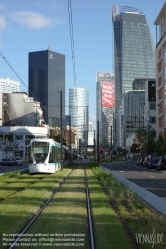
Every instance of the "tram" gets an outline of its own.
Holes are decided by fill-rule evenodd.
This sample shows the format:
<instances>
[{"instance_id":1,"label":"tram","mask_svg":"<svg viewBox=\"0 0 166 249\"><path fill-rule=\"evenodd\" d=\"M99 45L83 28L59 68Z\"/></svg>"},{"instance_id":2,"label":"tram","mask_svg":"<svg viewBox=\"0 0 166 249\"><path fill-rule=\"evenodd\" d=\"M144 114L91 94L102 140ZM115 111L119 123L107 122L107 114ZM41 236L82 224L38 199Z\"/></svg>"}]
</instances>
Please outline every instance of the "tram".
<instances>
[{"instance_id":1,"label":"tram","mask_svg":"<svg viewBox=\"0 0 166 249\"><path fill-rule=\"evenodd\" d=\"M30 141L29 150L30 148L30 155L29 172L31 173L35 173L39 172L44 173L54 173L59 170L61 169L61 144L49 138L35 138ZM63 166L65 166L69 164L73 160L77 158L77 150L71 150L64 146L63 146L62 150L63 156Z\"/></svg>"}]
</instances>

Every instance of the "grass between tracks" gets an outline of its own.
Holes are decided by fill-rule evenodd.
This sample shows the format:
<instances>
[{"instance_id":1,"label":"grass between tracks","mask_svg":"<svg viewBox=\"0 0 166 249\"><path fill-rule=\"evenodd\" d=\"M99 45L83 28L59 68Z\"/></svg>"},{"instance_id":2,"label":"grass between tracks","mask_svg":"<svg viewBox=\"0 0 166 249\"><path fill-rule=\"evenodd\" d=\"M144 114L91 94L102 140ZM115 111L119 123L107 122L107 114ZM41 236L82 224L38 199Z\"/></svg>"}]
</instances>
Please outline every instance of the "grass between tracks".
<instances>
[{"instance_id":1,"label":"grass between tracks","mask_svg":"<svg viewBox=\"0 0 166 249\"><path fill-rule=\"evenodd\" d=\"M111 175L100 170L95 163L90 163L87 170L88 179L93 219L95 241L96 249L130 249L138 248L135 242L131 237L129 230L122 221L122 219L130 226L135 238L141 236L141 248L146 249L154 248L157 249L166 249L166 221L160 218L145 205L143 204L135 194L115 179ZM27 233L64 234L76 234L80 233L84 234L87 226L86 222L85 193L82 180L83 176L79 169L55 196L46 209L42 213L38 221L34 225ZM63 177L69 171L68 167L63 170L55 173L40 181L35 183L26 189L15 194L0 204L0 236L4 233L19 233L43 204L57 186ZM23 175L17 175L7 176L4 179L4 184L13 183L17 180L22 180ZM84 246L75 247L71 246L71 248L82 248L88 249L87 234L85 235ZM143 236L148 235L155 235L150 241L143 241ZM156 234L163 235L161 240L156 244L157 241ZM32 249L32 246L23 246L27 249ZM69 246L65 247L54 246L57 248L70 248ZM38 178L42 174L38 175L34 175L34 178ZM61 239L61 235L55 237ZM49 246L41 247L49 249Z\"/></svg>"},{"instance_id":2,"label":"grass between tracks","mask_svg":"<svg viewBox=\"0 0 166 249\"><path fill-rule=\"evenodd\" d=\"M77 169L74 170L70 176L63 185L50 202L48 206L45 208L40 216L30 229L29 228L28 233L35 234L41 233L46 235L40 235L40 239L44 239L40 241L42 249L44 247L48 249L57 248L65 248L69 249L78 248L87 249L89 248L88 241L87 217L86 202L85 184L84 175L84 169L80 164ZM30 249L36 249L33 245ZM50 244L53 240L52 247ZM36 239L35 235L33 239Z\"/></svg>"},{"instance_id":3,"label":"grass between tracks","mask_svg":"<svg viewBox=\"0 0 166 249\"><path fill-rule=\"evenodd\" d=\"M3 233L10 234L15 234L19 233L35 214L45 202L51 194L59 185L64 176L70 171L70 168L65 167L63 170L49 176L45 174L46 178L34 184L22 191L18 192L14 195L0 203L0 209L0 249L2 244L2 239ZM44 176L44 174L36 174L32 176L35 178L39 178ZM10 179L10 177L6 176L7 183ZM14 174L14 178L17 176L19 177L19 175L15 175Z\"/></svg>"},{"instance_id":4,"label":"grass between tracks","mask_svg":"<svg viewBox=\"0 0 166 249\"><path fill-rule=\"evenodd\" d=\"M152 248L159 249L166 249L166 219L162 218L157 214L153 212L150 208L137 197L136 194L127 188L122 184L116 180L113 176L107 173L102 171L99 167L91 164L91 167L96 178L97 183L89 178L90 193L91 192L90 196L92 204L92 211L94 216L95 230L101 229L102 232L106 227L104 224L108 223L110 216L106 215L112 211L112 214L110 221L114 219L118 216L122 222L123 220L128 224L129 228L125 226L127 234L131 228L131 230L136 240L134 241L139 240L139 248L148 249ZM123 232L116 230L118 226L122 229L122 225L115 226L113 223L112 226L109 230L110 237L115 241L115 245L105 248L120 248L127 249L130 247L121 244L121 246L116 246L116 240L119 240L118 243L123 240L125 236ZM111 205L109 212L105 210L101 216L102 211L102 201L105 202L104 197L98 193L102 190L96 192L95 186L97 186L98 181L107 198L107 202ZM132 237L129 235L131 237L131 241L133 244L133 248L138 248L136 243L132 241ZM93 179L91 171L88 171L90 176ZM102 243L97 237L98 243ZM116 214L113 212L113 208L115 210ZM101 211L97 209L100 207ZM100 202L96 201L100 199ZM98 226L95 226L97 222ZM100 232L98 231L97 236ZM102 246L99 248L103 248Z\"/></svg>"}]
</instances>

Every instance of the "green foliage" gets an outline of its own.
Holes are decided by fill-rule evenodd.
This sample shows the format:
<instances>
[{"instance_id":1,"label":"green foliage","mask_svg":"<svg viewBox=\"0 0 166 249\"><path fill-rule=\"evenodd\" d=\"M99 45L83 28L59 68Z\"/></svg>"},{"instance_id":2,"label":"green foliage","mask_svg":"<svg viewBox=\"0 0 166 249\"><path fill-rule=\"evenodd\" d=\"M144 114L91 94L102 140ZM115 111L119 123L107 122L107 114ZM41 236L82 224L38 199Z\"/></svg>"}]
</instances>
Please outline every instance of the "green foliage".
<instances>
[{"instance_id":1,"label":"green foliage","mask_svg":"<svg viewBox=\"0 0 166 249\"><path fill-rule=\"evenodd\" d=\"M140 149L141 154L143 155L152 154L154 153L156 148L155 145L155 141L154 134L155 132L149 124L147 127L142 127L136 131L136 137L138 142L138 146Z\"/></svg>"},{"instance_id":2,"label":"green foliage","mask_svg":"<svg viewBox=\"0 0 166 249\"><path fill-rule=\"evenodd\" d=\"M157 154L162 155L163 153L163 140L164 140L162 136L159 136L157 140L156 141L155 146L155 150Z\"/></svg>"},{"instance_id":3,"label":"green foliage","mask_svg":"<svg viewBox=\"0 0 166 249\"><path fill-rule=\"evenodd\" d=\"M60 143L60 137L61 135L60 134L56 135L55 136L54 134L50 137L55 140L55 141ZM67 144L66 140L63 138L63 145L66 146Z\"/></svg>"},{"instance_id":4,"label":"green foliage","mask_svg":"<svg viewBox=\"0 0 166 249\"><path fill-rule=\"evenodd\" d=\"M139 144L133 143L131 147L131 152L134 153L138 152L139 151L135 149L140 147L137 145Z\"/></svg>"}]
</instances>

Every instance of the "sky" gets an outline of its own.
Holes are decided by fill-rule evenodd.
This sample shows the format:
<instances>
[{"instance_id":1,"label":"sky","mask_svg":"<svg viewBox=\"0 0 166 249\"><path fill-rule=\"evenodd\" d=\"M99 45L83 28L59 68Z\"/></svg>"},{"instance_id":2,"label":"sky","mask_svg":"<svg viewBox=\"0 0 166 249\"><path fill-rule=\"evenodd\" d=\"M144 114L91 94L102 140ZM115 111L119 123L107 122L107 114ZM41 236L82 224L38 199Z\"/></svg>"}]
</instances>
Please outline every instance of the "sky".
<instances>
[{"instance_id":1,"label":"sky","mask_svg":"<svg viewBox=\"0 0 166 249\"><path fill-rule=\"evenodd\" d=\"M22 80L21 85L21 91L28 91L28 52L47 50L49 45L52 51L65 55L65 64L66 70L65 74L66 94L66 106L68 106L68 102L69 88L75 86L85 88L89 90L89 121L93 123L93 129L96 129L96 72L106 72L113 73L113 44L112 21L112 5L127 6L131 6L139 9L146 15L152 34L154 41L156 45L156 29L154 22L162 7L165 1L163 0L105 0L71 0L74 48L76 79L76 83L74 80L72 58L70 33L68 7L68 0L0 0L0 51L10 64ZM14 73L1 56L0 59L0 78L8 78L19 81L18 77ZM66 108L66 115L68 115L68 108Z\"/></svg>"}]
</instances>

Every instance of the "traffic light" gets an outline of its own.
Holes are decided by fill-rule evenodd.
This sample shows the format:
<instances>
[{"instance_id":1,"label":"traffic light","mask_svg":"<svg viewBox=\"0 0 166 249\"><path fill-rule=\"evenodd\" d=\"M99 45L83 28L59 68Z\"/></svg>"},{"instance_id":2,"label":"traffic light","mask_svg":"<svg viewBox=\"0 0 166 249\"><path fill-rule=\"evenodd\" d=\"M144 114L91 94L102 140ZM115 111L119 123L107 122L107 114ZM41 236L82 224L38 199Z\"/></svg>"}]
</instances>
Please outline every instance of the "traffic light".
<instances>
[{"instance_id":1,"label":"traffic light","mask_svg":"<svg viewBox=\"0 0 166 249\"><path fill-rule=\"evenodd\" d=\"M137 146L136 149L137 153L139 149Z\"/></svg>"}]
</instances>

